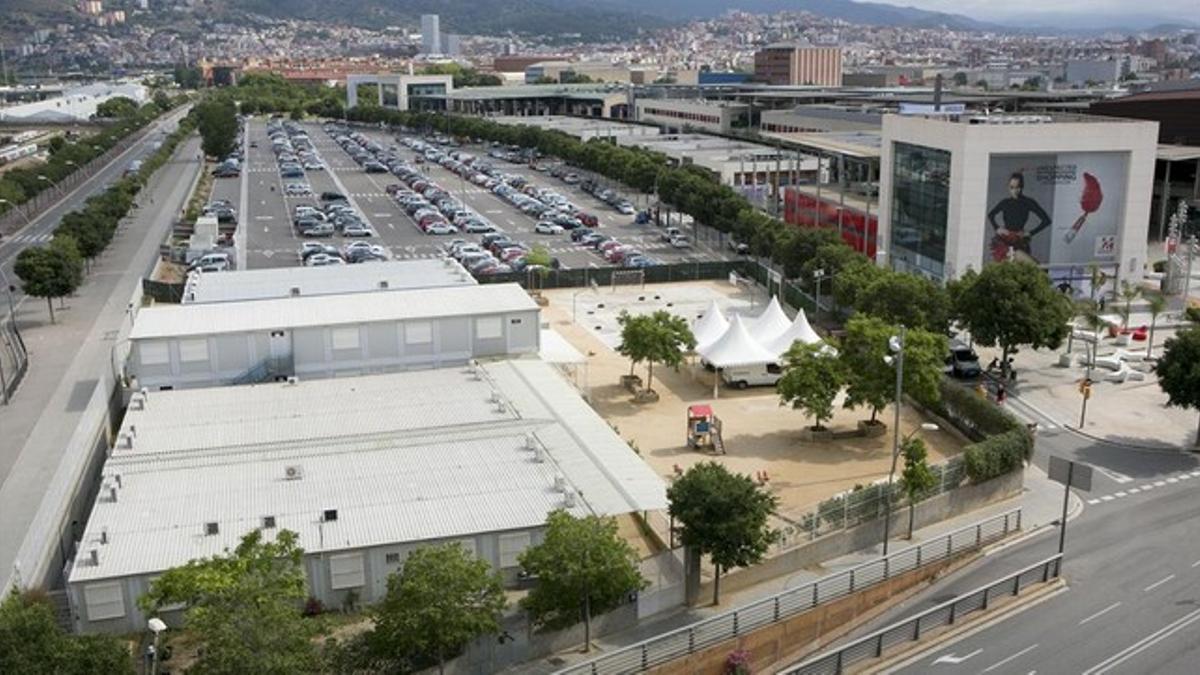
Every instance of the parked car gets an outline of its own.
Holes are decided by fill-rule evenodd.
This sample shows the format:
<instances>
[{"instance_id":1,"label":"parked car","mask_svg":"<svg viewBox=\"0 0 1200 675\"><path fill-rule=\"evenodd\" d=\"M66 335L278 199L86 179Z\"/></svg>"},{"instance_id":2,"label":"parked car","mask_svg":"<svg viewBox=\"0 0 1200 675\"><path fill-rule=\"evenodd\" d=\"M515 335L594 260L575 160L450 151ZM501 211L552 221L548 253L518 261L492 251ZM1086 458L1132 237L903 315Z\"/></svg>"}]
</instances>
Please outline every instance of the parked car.
<instances>
[{"instance_id":1,"label":"parked car","mask_svg":"<svg viewBox=\"0 0 1200 675\"><path fill-rule=\"evenodd\" d=\"M344 237L369 237L374 236L374 232L365 223L351 223L344 226L342 233Z\"/></svg>"},{"instance_id":2,"label":"parked car","mask_svg":"<svg viewBox=\"0 0 1200 675\"><path fill-rule=\"evenodd\" d=\"M448 223L443 221L439 222L434 222L427 226L424 231L428 234L437 235L456 234L460 231L456 227Z\"/></svg>"},{"instance_id":3,"label":"parked car","mask_svg":"<svg viewBox=\"0 0 1200 675\"><path fill-rule=\"evenodd\" d=\"M974 378L983 374L977 353L970 347L957 340L952 340L949 346L950 352L945 361L945 372L953 377L962 378Z\"/></svg>"},{"instance_id":4,"label":"parked car","mask_svg":"<svg viewBox=\"0 0 1200 675\"><path fill-rule=\"evenodd\" d=\"M543 234L548 234L552 235L561 234L564 230L563 226L550 221L540 221L535 225L534 230L536 233Z\"/></svg>"},{"instance_id":5,"label":"parked car","mask_svg":"<svg viewBox=\"0 0 1200 675\"><path fill-rule=\"evenodd\" d=\"M691 242L686 236L678 235L670 239L669 242L672 247L680 249L691 247Z\"/></svg>"},{"instance_id":6,"label":"parked car","mask_svg":"<svg viewBox=\"0 0 1200 675\"><path fill-rule=\"evenodd\" d=\"M676 237L683 236L682 232L679 228L671 226L664 229L660 235L661 241L667 242Z\"/></svg>"}]
</instances>

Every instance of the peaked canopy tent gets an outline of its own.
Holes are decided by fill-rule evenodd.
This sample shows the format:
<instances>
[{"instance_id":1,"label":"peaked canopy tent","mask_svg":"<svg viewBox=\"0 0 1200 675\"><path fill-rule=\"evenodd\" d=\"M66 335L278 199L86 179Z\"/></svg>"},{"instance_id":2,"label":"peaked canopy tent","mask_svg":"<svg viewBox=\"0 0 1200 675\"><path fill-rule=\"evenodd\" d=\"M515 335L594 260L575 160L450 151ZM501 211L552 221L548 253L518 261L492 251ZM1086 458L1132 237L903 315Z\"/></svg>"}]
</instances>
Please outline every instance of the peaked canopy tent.
<instances>
[{"instance_id":1,"label":"peaked canopy tent","mask_svg":"<svg viewBox=\"0 0 1200 675\"><path fill-rule=\"evenodd\" d=\"M696 351L701 352L709 345L717 340L726 332L730 325L729 321L721 311L716 301L712 300L700 319L695 322L692 330L697 344Z\"/></svg>"},{"instance_id":2,"label":"peaked canopy tent","mask_svg":"<svg viewBox=\"0 0 1200 675\"><path fill-rule=\"evenodd\" d=\"M752 336L761 343L764 344L788 330L792 323L782 309L777 296L773 296L766 309L758 316L748 321L747 328Z\"/></svg>"},{"instance_id":3,"label":"peaked canopy tent","mask_svg":"<svg viewBox=\"0 0 1200 675\"><path fill-rule=\"evenodd\" d=\"M804 310L800 309L790 326L779 335L764 343L765 348L775 354L777 359L787 352L794 342L798 341L807 344L816 344L824 342L811 326L808 321Z\"/></svg>"},{"instance_id":4,"label":"peaked canopy tent","mask_svg":"<svg viewBox=\"0 0 1200 675\"><path fill-rule=\"evenodd\" d=\"M714 379L713 398L717 397L720 378L720 369L739 366L775 362L776 356L751 336L745 322L739 314L735 316L728 329L718 339L699 351L704 360L717 369Z\"/></svg>"}]
</instances>

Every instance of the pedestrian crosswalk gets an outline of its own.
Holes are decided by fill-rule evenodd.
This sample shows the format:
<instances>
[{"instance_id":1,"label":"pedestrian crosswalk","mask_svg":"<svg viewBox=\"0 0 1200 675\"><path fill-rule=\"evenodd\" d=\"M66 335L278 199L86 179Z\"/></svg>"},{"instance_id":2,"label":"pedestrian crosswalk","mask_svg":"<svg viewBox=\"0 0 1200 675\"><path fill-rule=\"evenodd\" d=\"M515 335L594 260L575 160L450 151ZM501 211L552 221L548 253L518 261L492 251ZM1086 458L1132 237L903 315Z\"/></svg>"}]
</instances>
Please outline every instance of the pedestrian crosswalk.
<instances>
[{"instance_id":1,"label":"pedestrian crosswalk","mask_svg":"<svg viewBox=\"0 0 1200 675\"><path fill-rule=\"evenodd\" d=\"M13 243L34 244L47 243L53 238L53 233L45 233L43 234L20 234L4 240L7 242Z\"/></svg>"}]
</instances>

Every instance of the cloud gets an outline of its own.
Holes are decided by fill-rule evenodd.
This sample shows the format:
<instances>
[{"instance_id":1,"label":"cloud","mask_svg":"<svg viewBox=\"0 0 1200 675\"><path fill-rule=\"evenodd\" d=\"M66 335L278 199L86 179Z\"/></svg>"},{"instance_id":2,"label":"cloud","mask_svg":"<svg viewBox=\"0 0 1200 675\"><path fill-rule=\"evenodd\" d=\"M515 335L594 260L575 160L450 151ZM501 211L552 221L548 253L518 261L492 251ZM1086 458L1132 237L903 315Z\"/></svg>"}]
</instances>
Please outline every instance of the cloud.
<instances>
[{"instance_id":1,"label":"cloud","mask_svg":"<svg viewBox=\"0 0 1200 675\"><path fill-rule=\"evenodd\" d=\"M979 19L992 19L1011 18L1049 13L1061 15L1070 14L1111 14L1116 18L1138 13L1145 7L1131 6L1130 0L1069 0L1065 2L1048 4L1043 0L937 0L880 0L889 4L913 6L922 9L956 13ZM1158 15L1175 14L1182 17L1194 15L1197 0L1155 0L1151 10Z\"/></svg>"}]
</instances>

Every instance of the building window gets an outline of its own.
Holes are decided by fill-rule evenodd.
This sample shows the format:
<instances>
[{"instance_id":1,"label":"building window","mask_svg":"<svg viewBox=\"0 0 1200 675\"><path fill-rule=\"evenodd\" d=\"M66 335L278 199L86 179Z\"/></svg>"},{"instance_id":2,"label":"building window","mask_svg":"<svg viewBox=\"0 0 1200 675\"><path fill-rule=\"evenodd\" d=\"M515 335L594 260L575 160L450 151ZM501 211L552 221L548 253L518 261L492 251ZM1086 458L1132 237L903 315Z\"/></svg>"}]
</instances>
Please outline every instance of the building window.
<instances>
[{"instance_id":1,"label":"building window","mask_svg":"<svg viewBox=\"0 0 1200 675\"><path fill-rule=\"evenodd\" d=\"M153 342L143 342L138 345L139 355L141 364L146 366L155 365L164 365L170 363L168 344L164 341L155 341Z\"/></svg>"},{"instance_id":2,"label":"building window","mask_svg":"<svg viewBox=\"0 0 1200 675\"><path fill-rule=\"evenodd\" d=\"M365 583L365 575L363 557L361 553L340 554L329 557L331 582L330 586L333 590L337 590L362 587Z\"/></svg>"},{"instance_id":3,"label":"building window","mask_svg":"<svg viewBox=\"0 0 1200 675\"><path fill-rule=\"evenodd\" d=\"M891 218L891 255L896 269L919 272L937 279L944 279L944 269L949 203L950 168L951 157L948 151L903 143L894 143L893 159Z\"/></svg>"},{"instance_id":4,"label":"building window","mask_svg":"<svg viewBox=\"0 0 1200 675\"><path fill-rule=\"evenodd\" d=\"M398 552L385 553L385 563L391 565L399 565L401 561L401 554Z\"/></svg>"},{"instance_id":5,"label":"building window","mask_svg":"<svg viewBox=\"0 0 1200 675\"><path fill-rule=\"evenodd\" d=\"M331 334L332 347L334 351L347 350L355 350L359 349L359 330L356 326L351 328L336 328L332 329Z\"/></svg>"},{"instance_id":6,"label":"building window","mask_svg":"<svg viewBox=\"0 0 1200 675\"><path fill-rule=\"evenodd\" d=\"M488 339L498 339L503 337L502 321L500 317L480 317L475 320L476 338L481 340Z\"/></svg>"},{"instance_id":7,"label":"building window","mask_svg":"<svg viewBox=\"0 0 1200 675\"><path fill-rule=\"evenodd\" d=\"M207 362L209 358L208 345L207 339L179 340L179 348L180 360L182 363L203 362Z\"/></svg>"},{"instance_id":8,"label":"building window","mask_svg":"<svg viewBox=\"0 0 1200 675\"><path fill-rule=\"evenodd\" d=\"M126 613L125 611L122 587L120 581L91 584L84 587L84 596L88 620L93 621L123 617Z\"/></svg>"},{"instance_id":9,"label":"building window","mask_svg":"<svg viewBox=\"0 0 1200 675\"><path fill-rule=\"evenodd\" d=\"M521 533L503 534L499 535L499 560L501 568L506 568L515 567L519 564L518 556L530 546L531 542L531 535L527 532L519 532Z\"/></svg>"},{"instance_id":10,"label":"building window","mask_svg":"<svg viewBox=\"0 0 1200 675\"><path fill-rule=\"evenodd\" d=\"M412 322L405 325L405 343L409 345L428 344L432 342L432 322L424 321L422 322Z\"/></svg>"},{"instance_id":11,"label":"building window","mask_svg":"<svg viewBox=\"0 0 1200 675\"><path fill-rule=\"evenodd\" d=\"M262 520L262 529L274 529L276 526L276 520L275 516L264 516Z\"/></svg>"}]
</instances>

